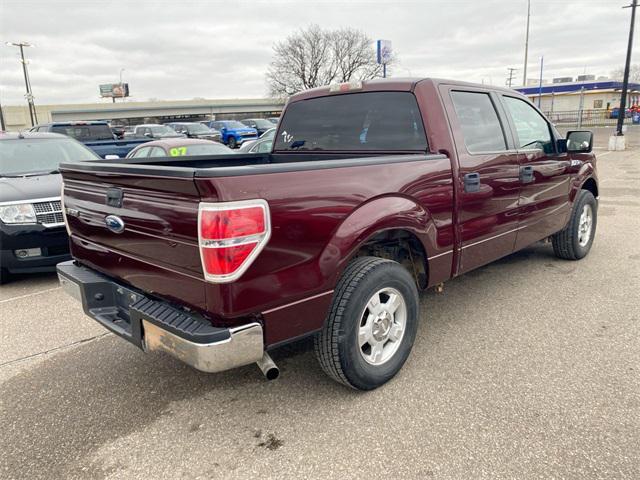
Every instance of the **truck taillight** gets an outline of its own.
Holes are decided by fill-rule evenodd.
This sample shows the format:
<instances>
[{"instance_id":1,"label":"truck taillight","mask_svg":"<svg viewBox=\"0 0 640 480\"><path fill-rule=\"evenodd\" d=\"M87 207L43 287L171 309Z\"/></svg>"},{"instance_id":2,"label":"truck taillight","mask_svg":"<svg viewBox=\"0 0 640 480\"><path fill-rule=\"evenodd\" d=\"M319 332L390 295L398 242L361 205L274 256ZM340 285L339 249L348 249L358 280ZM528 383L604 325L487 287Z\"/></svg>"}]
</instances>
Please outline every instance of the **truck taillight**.
<instances>
[{"instance_id":1,"label":"truck taillight","mask_svg":"<svg viewBox=\"0 0 640 480\"><path fill-rule=\"evenodd\" d=\"M199 206L198 225L199 242L200 252L205 280L215 283L222 283L234 281L244 273L267 243L271 232L268 202L261 200L249 200L236 202L212 203L201 202Z\"/></svg>"}]
</instances>

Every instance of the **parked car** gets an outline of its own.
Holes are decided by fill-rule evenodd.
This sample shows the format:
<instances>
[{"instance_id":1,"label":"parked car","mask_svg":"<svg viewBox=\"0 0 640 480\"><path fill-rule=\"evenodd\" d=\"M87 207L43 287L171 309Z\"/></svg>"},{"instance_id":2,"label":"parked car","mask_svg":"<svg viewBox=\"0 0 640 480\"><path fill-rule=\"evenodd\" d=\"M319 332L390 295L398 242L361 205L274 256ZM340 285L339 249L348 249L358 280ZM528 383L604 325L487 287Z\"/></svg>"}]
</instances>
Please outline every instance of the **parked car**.
<instances>
[{"instance_id":1,"label":"parked car","mask_svg":"<svg viewBox=\"0 0 640 480\"><path fill-rule=\"evenodd\" d=\"M165 125L155 124L142 124L134 127L134 135L139 137L142 136L152 139L185 137L184 135L175 131L171 128Z\"/></svg>"},{"instance_id":2,"label":"parked car","mask_svg":"<svg viewBox=\"0 0 640 480\"><path fill-rule=\"evenodd\" d=\"M252 143L246 151L246 153L270 153L272 149L273 143L273 138L268 138L266 139L260 139Z\"/></svg>"},{"instance_id":3,"label":"parked car","mask_svg":"<svg viewBox=\"0 0 640 480\"><path fill-rule=\"evenodd\" d=\"M127 158L158 157L163 157L167 156L171 157L186 156L234 154L234 151L221 143L203 139L175 138L169 138L165 139L151 141L131 151Z\"/></svg>"},{"instance_id":4,"label":"parked car","mask_svg":"<svg viewBox=\"0 0 640 480\"><path fill-rule=\"evenodd\" d=\"M244 142L240 147L239 151L250 151L256 143L262 140L273 140L276 132L276 128L271 128L265 132L256 140L249 140ZM262 149L266 148L263 145Z\"/></svg>"},{"instance_id":5,"label":"parked car","mask_svg":"<svg viewBox=\"0 0 640 480\"><path fill-rule=\"evenodd\" d=\"M253 128L257 130L259 136L263 135L265 132L273 128L273 123L266 119L258 118L250 118L248 119L244 119L240 122L249 127Z\"/></svg>"},{"instance_id":6,"label":"parked car","mask_svg":"<svg viewBox=\"0 0 640 480\"><path fill-rule=\"evenodd\" d=\"M383 79L318 88L291 96L285 107L270 155L235 154L232 167L214 156L191 160L171 159L62 165L65 205L74 261L60 264L57 269L64 289L82 300L85 312L109 329L145 351L164 351L202 371L214 372L256 362L270 379L279 373L267 351L313 334L316 354L325 373L339 382L362 391L378 387L394 377L408 357L419 325L419 293L546 238L551 240L556 257L578 261L589 253L596 232L598 184L591 131L570 131L565 139L525 96L506 88L434 79L413 80ZM527 284L523 283L523 298L527 299Z\"/></svg>"},{"instance_id":7,"label":"parked car","mask_svg":"<svg viewBox=\"0 0 640 480\"><path fill-rule=\"evenodd\" d=\"M106 121L75 121L73 122L55 122L37 125L29 130L31 132L46 132L63 134L71 137L79 141L92 150L103 159L108 155L123 158L135 147L147 141L147 138L128 138L118 139Z\"/></svg>"},{"instance_id":8,"label":"parked car","mask_svg":"<svg viewBox=\"0 0 640 480\"><path fill-rule=\"evenodd\" d=\"M240 122L233 120L223 120L221 121L214 121L202 122L206 125L219 131L222 136L222 142L234 149L238 146L242 145L244 141L257 139L258 135L256 129L248 127Z\"/></svg>"},{"instance_id":9,"label":"parked car","mask_svg":"<svg viewBox=\"0 0 640 480\"><path fill-rule=\"evenodd\" d=\"M279 121L280 117L270 117L266 119L268 120L274 124L277 124Z\"/></svg>"},{"instance_id":10,"label":"parked car","mask_svg":"<svg viewBox=\"0 0 640 480\"><path fill-rule=\"evenodd\" d=\"M191 138L200 138L220 142L222 141L220 132L201 123L191 122L174 122L165 124L177 132Z\"/></svg>"},{"instance_id":11,"label":"parked car","mask_svg":"<svg viewBox=\"0 0 640 480\"><path fill-rule=\"evenodd\" d=\"M0 133L0 283L8 282L10 274L49 271L54 271L57 263L70 259L67 233L64 226L60 195L62 183L58 168L61 162L76 162L100 159L94 152L75 140L63 135L48 133L28 133L22 134Z\"/></svg>"}]
</instances>

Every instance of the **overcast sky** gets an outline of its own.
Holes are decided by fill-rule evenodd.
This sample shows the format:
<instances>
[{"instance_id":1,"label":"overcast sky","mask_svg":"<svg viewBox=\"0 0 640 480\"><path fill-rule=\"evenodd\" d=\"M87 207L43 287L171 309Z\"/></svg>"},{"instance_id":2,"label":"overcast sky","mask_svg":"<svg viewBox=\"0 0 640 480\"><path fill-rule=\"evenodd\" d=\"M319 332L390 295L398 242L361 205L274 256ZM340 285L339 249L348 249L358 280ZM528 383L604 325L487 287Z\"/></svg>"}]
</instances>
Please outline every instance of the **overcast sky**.
<instances>
[{"instance_id":1,"label":"overcast sky","mask_svg":"<svg viewBox=\"0 0 640 480\"><path fill-rule=\"evenodd\" d=\"M272 56L272 44L298 29L315 22L324 28L353 27L360 29L373 39L381 38L391 40L399 61L392 74L398 76L433 76L504 85L508 67L517 67L516 77L521 84L526 17L526 0L482 0L472 1L438 0L398 1L392 0L294 1L212 1L156 0L114 1L0 0L0 98L3 105L24 103L24 86L17 48L4 45L8 41L30 41L37 47L28 49L30 77L37 104L107 101L98 99L98 84L118 81L120 69L124 68L123 79L130 84L131 100L211 98L253 98L266 96L265 73ZM532 0L532 7L528 78L538 76L540 55L544 55L545 77L575 76L584 72L605 76L624 64L630 15L630 10L620 8L632 0ZM640 58L640 45L635 41L634 63Z\"/></svg>"}]
</instances>

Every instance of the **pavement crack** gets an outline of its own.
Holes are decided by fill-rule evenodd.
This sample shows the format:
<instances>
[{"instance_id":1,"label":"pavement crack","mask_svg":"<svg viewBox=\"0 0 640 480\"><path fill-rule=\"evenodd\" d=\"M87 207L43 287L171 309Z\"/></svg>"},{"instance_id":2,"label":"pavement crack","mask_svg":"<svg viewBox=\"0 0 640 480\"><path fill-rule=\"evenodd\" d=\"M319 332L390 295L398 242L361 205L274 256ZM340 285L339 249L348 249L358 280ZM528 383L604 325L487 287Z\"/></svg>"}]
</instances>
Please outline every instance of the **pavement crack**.
<instances>
[{"instance_id":1,"label":"pavement crack","mask_svg":"<svg viewBox=\"0 0 640 480\"><path fill-rule=\"evenodd\" d=\"M101 334L91 337L73 342L72 343L56 347L45 351L32 354L5 362L0 364L0 368L33 358L46 355L62 349L68 348L90 342L97 339L110 335L114 335L110 332L106 332Z\"/></svg>"}]
</instances>

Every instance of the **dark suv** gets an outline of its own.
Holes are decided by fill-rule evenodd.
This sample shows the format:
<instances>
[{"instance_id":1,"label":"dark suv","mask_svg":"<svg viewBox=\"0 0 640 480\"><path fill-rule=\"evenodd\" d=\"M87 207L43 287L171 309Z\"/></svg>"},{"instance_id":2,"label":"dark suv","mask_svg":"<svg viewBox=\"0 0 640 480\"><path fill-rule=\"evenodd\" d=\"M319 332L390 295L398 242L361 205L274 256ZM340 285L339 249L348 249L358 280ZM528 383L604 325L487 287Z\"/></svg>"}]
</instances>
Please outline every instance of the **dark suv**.
<instances>
[{"instance_id":1,"label":"dark suv","mask_svg":"<svg viewBox=\"0 0 640 480\"><path fill-rule=\"evenodd\" d=\"M249 127L254 128L258 131L258 136L260 136L268 130L273 128L274 124L270 121L266 119L258 118L251 118L249 119L244 119L240 121L244 124Z\"/></svg>"},{"instance_id":2,"label":"dark suv","mask_svg":"<svg viewBox=\"0 0 640 480\"><path fill-rule=\"evenodd\" d=\"M58 166L61 162L93 160L101 160L94 152L72 138L54 133L36 133L12 134L0 132L0 283L6 282L12 273L55 271L56 264L69 259L68 235L65 228L60 195L62 184Z\"/></svg>"},{"instance_id":3,"label":"dark suv","mask_svg":"<svg viewBox=\"0 0 640 480\"><path fill-rule=\"evenodd\" d=\"M203 139L221 142L221 136L220 132L201 123L189 122L173 122L165 124L177 132L191 138Z\"/></svg>"}]
</instances>

